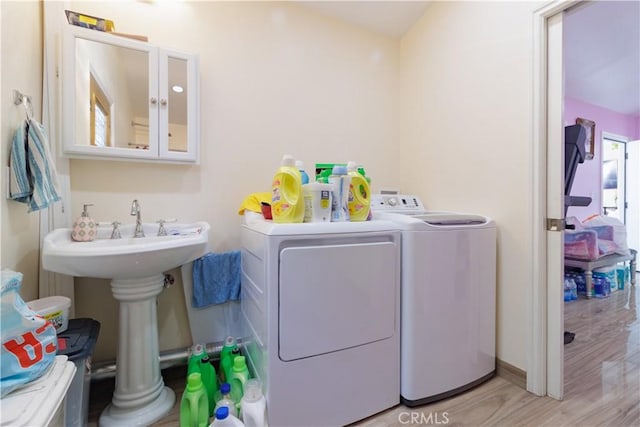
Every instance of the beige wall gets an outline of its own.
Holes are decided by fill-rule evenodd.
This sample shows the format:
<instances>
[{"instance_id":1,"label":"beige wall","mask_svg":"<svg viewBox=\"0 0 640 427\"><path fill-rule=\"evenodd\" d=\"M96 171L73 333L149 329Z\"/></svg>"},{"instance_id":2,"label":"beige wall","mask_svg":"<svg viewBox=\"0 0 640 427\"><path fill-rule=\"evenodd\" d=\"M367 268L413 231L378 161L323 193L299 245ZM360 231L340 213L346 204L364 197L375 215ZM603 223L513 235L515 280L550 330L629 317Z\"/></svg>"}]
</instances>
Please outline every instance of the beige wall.
<instances>
[{"instance_id":1,"label":"beige wall","mask_svg":"<svg viewBox=\"0 0 640 427\"><path fill-rule=\"evenodd\" d=\"M211 224L210 242L212 250L221 251L239 248L239 227L241 219L236 212L244 197L254 191L269 191L272 177L284 153L289 153L304 161L308 172L312 171L314 163L355 160L362 162L373 179L374 188L398 185L396 117L398 87L399 41L368 32L287 3L200 2L114 3L81 2L69 8L113 19L119 32L149 35L151 43L200 54L201 162L199 166L163 165L102 161L71 160L72 216L79 216L83 203L93 203L92 214L96 220L131 222L130 204L135 197L141 202L143 221L155 221L161 218L177 218L182 221L205 220ZM111 296L107 280L76 279L76 315L95 318L103 324L95 356L97 361L116 357L117 305ZM159 330L161 350L191 345L182 289L179 283L159 296Z\"/></svg>"},{"instance_id":2,"label":"beige wall","mask_svg":"<svg viewBox=\"0 0 640 427\"><path fill-rule=\"evenodd\" d=\"M531 246L531 173L529 165L531 152L532 54L532 12L540 4L512 2L437 2L431 5L423 17L401 41L401 155L401 185L404 190L420 195L429 209L477 212L492 217L498 226L497 354L500 359L524 370L527 366L527 355Z\"/></svg>"},{"instance_id":3,"label":"beige wall","mask_svg":"<svg viewBox=\"0 0 640 427\"><path fill-rule=\"evenodd\" d=\"M11 143L16 129L26 117L24 107L13 105L12 90L16 89L31 96L36 119L41 119L42 85L42 55L41 4L37 2L0 2L1 56L2 69L1 74L1 141L2 150L1 157L2 171L1 224L0 228L1 242L1 267L24 273L21 295L25 301L36 299L38 295L39 243L39 213L27 213L27 205L5 199L5 168L8 164Z\"/></svg>"},{"instance_id":4,"label":"beige wall","mask_svg":"<svg viewBox=\"0 0 640 427\"><path fill-rule=\"evenodd\" d=\"M200 166L156 165L120 162L72 160L72 217L80 214L82 203L95 203L91 213L97 220L130 222L129 209L132 198L140 199L144 221L175 217L183 221L201 219L211 222L211 250L220 251L237 248L239 218L235 212L243 197L250 192L267 190L282 153L290 153L305 161L309 171L315 162L356 159L364 163L374 182L374 189L393 187L422 196L429 208L479 212L493 217L498 225L498 357L522 369L526 369L526 354L530 245L529 165L531 117L531 13L535 6L528 3L435 2L418 24L399 42L321 16L289 3L115 3L83 2L69 7L115 20L117 31L148 35L153 43L201 54L201 162ZM2 141L8 141L22 114L9 103L13 86L31 94L39 107L40 93L41 46L38 31L21 31L25 25L40 29L37 3L2 3ZM2 266L20 270L29 276L25 285L26 299L36 298L38 257L37 214L26 215L26 207L2 200ZM95 357L97 361L115 358L117 309L106 280L76 279L77 316L92 316L103 323ZM190 345L182 288L179 283L159 296L159 324L161 349L170 349ZM5 166L8 152L6 143L1 158Z\"/></svg>"}]
</instances>

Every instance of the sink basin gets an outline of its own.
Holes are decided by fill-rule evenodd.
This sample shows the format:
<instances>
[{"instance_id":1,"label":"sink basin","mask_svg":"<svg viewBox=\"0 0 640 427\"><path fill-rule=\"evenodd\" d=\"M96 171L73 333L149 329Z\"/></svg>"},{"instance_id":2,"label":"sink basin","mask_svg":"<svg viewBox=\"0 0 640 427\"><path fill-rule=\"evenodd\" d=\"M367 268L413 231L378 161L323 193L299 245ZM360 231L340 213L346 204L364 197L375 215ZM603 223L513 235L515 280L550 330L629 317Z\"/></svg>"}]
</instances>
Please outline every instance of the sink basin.
<instances>
[{"instance_id":1,"label":"sink basin","mask_svg":"<svg viewBox=\"0 0 640 427\"><path fill-rule=\"evenodd\" d=\"M157 236L159 224L143 224L145 237L133 238L135 224L120 227L121 239L110 239L111 227L100 227L96 240L89 242L78 242L71 240L71 230L67 228L54 230L45 237L42 252L42 263L44 269L63 274L109 279L113 297L119 302L118 351L116 361L116 379L112 402L101 413L98 424L102 427L118 427L147 426L164 418L170 411L176 400L175 392L164 385L159 364L159 342L157 324L157 297L164 288L164 272L194 260L205 253L208 241L209 224L205 222L196 222L189 224L165 224L168 236Z\"/></svg>"},{"instance_id":2,"label":"sink basin","mask_svg":"<svg viewBox=\"0 0 640 427\"><path fill-rule=\"evenodd\" d=\"M205 252L208 241L209 224L205 222L196 222L188 224L165 224L168 236L157 236L158 224L148 223L143 224L146 237L133 238L135 224L120 226L121 239L110 239L111 227L100 227L96 239L90 242L76 242L71 239L71 229L67 228L56 229L46 236L43 243L42 260L43 268L50 271L80 277L90 277L108 279L131 279L151 276L170 270L202 256Z\"/></svg>"}]
</instances>

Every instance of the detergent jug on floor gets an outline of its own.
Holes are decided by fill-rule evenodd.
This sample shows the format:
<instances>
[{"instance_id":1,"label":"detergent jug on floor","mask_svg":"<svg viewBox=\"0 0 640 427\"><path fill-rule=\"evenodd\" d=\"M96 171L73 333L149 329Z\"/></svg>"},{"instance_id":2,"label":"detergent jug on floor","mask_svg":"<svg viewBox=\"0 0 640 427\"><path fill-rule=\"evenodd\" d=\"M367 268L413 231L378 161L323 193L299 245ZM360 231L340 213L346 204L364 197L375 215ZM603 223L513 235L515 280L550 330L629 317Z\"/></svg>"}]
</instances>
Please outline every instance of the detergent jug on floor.
<instances>
[{"instance_id":1,"label":"detergent jug on floor","mask_svg":"<svg viewBox=\"0 0 640 427\"><path fill-rule=\"evenodd\" d=\"M209 417L213 416L214 412L215 402L216 402L215 397L216 390L218 389L218 384L216 375L215 368L207 355L201 358L200 369L204 385L207 392L209 411Z\"/></svg>"},{"instance_id":2,"label":"detergent jug on floor","mask_svg":"<svg viewBox=\"0 0 640 427\"><path fill-rule=\"evenodd\" d=\"M369 184L365 176L359 172L356 162L350 161L347 166L348 174L351 178L349 190L348 203L349 215L351 221L363 221L368 220L370 208L370 191Z\"/></svg>"},{"instance_id":3,"label":"detergent jug on floor","mask_svg":"<svg viewBox=\"0 0 640 427\"><path fill-rule=\"evenodd\" d=\"M236 402L232 399L231 394L231 385L228 383L221 383L220 390L221 398L217 401L214 409L214 413L221 407L229 407L229 413L233 415L237 415L237 409Z\"/></svg>"},{"instance_id":4,"label":"detergent jug on floor","mask_svg":"<svg viewBox=\"0 0 640 427\"><path fill-rule=\"evenodd\" d=\"M220 354L220 370L219 374L222 381L228 382L229 378L229 372L233 363L233 356L231 356L233 351L238 349L235 338L229 335L226 339Z\"/></svg>"},{"instance_id":5,"label":"detergent jug on floor","mask_svg":"<svg viewBox=\"0 0 640 427\"><path fill-rule=\"evenodd\" d=\"M206 427L209 422L209 413L207 393L201 380L201 374L196 372L189 375L186 388L183 393L180 405L180 412L179 416L180 422L180 427Z\"/></svg>"},{"instance_id":6,"label":"detergent jug on floor","mask_svg":"<svg viewBox=\"0 0 640 427\"><path fill-rule=\"evenodd\" d=\"M250 379L246 382L243 396L240 404L241 418L246 427L267 427L266 404L266 400L263 394L261 381L257 379Z\"/></svg>"},{"instance_id":7,"label":"detergent jug on floor","mask_svg":"<svg viewBox=\"0 0 640 427\"><path fill-rule=\"evenodd\" d=\"M221 407L216 410L215 417L214 421L211 423L210 427L244 427L244 423L235 416L229 413L229 409L226 407Z\"/></svg>"},{"instance_id":8,"label":"detergent jug on floor","mask_svg":"<svg viewBox=\"0 0 640 427\"><path fill-rule=\"evenodd\" d=\"M247 381L249 380L250 376L246 363L245 356L236 356L234 359L234 363L230 374L232 386L234 381L238 381L241 386L242 394L244 394L244 388Z\"/></svg>"},{"instance_id":9,"label":"detergent jug on floor","mask_svg":"<svg viewBox=\"0 0 640 427\"><path fill-rule=\"evenodd\" d=\"M295 166L295 161L293 156L285 155L282 160L281 166L277 171L273 179L272 186L272 201L271 206L273 221L277 223L299 223L303 222L304 214L304 202L302 186L302 180L300 172Z\"/></svg>"},{"instance_id":10,"label":"detergent jug on floor","mask_svg":"<svg viewBox=\"0 0 640 427\"><path fill-rule=\"evenodd\" d=\"M206 354L204 350L204 345L197 343L192 346L191 350L191 354L188 361L187 373L187 377L193 373L201 373L200 366L201 360Z\"/></svg>"}]
</instances>

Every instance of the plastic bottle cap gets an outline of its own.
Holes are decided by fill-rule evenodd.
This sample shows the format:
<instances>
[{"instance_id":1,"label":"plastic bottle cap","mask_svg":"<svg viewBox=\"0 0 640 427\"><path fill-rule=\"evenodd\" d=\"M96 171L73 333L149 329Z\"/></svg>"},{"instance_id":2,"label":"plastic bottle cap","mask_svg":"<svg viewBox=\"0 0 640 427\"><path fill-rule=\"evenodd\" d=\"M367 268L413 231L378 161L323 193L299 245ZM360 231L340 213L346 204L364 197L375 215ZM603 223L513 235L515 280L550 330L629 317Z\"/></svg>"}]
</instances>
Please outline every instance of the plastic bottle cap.
<instances>
[{"instance_id":1,"label":"plastic bottle cap","mask_svg":"<svg viewBox=\"0 0 640 427\"><path fill-rule=\"evenodd\" d=\"M229 415L229 408L225 406L221 406L223 407L218 408L215 413L215 418L221 420L226 419Z\"/></svg>"},{"instance_id":2,"label":"plastic bottle cap","mask_svg":"<svg viewBox=\"0 0 640 427\"><path fill-rule=\"evenodd\" d=\"M199 388L199 385L200 387L202 383L201 374L196 372L191 374L188 377L188 382L187 387L189 390L193 390Z\"/></svg>"},{"instance_id":3,"label":"plastic bottle cap","mask_svg":"<svg viewBox=\"0 0 640 427\"><path fill-rule=\"evenodd\" d=\"M233 366L234 370L242 370L244 369L246 365L246 361L244 356L236 356L234 359L234 364Z\"/></svg>"},{"instance_id":4,"label":"plastic bottle cap","mask_svg":"<svg viewBox=\"0 0 640 427\"><path fill-rule=\"evenodd\" d=\"M231 387L229 383L222 383L220 387L221 394L229 394L231 390Z\"/></svg>"},{"instance_id":5,"label":"plastic bottle cap","mask_svg":"<svg viewBox=\"0 0 640 427\"><path fill-rule=\"evenodd\" d=\"M295 159L290 155L284 155L282 159L281 165L284 166L296 167L295 166Z\"/></svg>"},{"instance_id":6,"label":"plastic bottle cap","mask_svg":"<svg viewBox=\"0 0 640 427\"><path fill-rule=\"evenodd\" d=\"M234 346L235 344L235 338L232 336L228 336L225 341L225 346Z\"/></svg>"},{"instance_id":7,"label":"plastic bottle cap","mask_svg":"<svg viewBox=\"0 0 640 427\"><path fill-rule=\"evenodd\" d=\"M335 165L332 170L332 173L335 175L346 175L347 173L347 168L343 165Z\"/></svg>"},{"instance_id":8,"label":"plastic bottle cap","mask_svg":"<svg viewBox=\"0 0 640 427\"><path fill-rule=\"evenodd\" d=\"M347 169L350 173L352 171L356 171L358 166L356 162L354 161L349 161L347 164Z\"/></svg>"},{"instance_id":9,"label":"plastic bottle cap","mask_svg":"<svg viewBox=\"0 0 640 427\"><path fill-rule=\"evenodd\" d=\"M199 344L194 344L192 348L192 354L196 355L204 352L203 347L204 349L203 345L198 343Z\"/></svg>"}]
</instances>

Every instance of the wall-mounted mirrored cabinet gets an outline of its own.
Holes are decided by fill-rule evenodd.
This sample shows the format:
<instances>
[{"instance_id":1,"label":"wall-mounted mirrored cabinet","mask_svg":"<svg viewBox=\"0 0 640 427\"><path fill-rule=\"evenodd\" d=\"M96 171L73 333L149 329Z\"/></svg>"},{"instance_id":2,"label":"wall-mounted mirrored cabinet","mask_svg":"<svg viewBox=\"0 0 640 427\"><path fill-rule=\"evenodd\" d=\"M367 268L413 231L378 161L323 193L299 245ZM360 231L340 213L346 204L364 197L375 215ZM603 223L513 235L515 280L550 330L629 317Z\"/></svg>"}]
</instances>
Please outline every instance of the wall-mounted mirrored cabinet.
<instances>
[{"instance_id":1,"label":"wall-mounted mirrored cabinet","mask_svg":"<svg viewBox=\"0 0 640 427\"><path fill-rule=\"evenodd\" d=\"M64 154L70 157L120 159L175 162L199 162L199 101L198 56L161 48L148 43L69 25L63 35L62 82L63 109L62 120Z\"/></svg>"}]
</instances>

